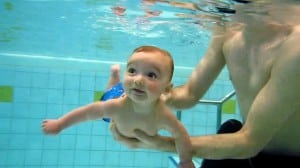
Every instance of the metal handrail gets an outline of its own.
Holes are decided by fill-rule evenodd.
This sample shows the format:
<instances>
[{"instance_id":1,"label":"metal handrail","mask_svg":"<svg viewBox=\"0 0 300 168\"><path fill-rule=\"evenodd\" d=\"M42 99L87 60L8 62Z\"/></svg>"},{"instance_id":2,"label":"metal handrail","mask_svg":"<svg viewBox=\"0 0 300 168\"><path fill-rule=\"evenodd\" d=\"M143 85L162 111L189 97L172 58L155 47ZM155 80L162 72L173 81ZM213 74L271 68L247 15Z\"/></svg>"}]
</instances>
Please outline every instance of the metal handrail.
<instances>
[{"instance_id":1,"label":"metal handrail","mask_svg":"<svg viewBox=\"0 0 300 168\"><path fill-rule=\"evenodd\" d=\"M226 101L235 95L235 91L234 90L232 91L223 97L222 99L218 100L209 100L203 99L199 100L197 104L207 104L216 105L217 107L217 118L216 129L218 130L221 124L222 105L226 102ZM181 113L182 111L181 110L176 112L176 115L179 120L181 119Z\"/></svg>"},{"instance_id":2,"label":"metal handrail","mask_svg":"<svg viewBox=\"0 0 300 168\"><path fill-rule=\"evenodd\" d=\"M223 103L229 99L233 96L235 95L235 91L231 91L231 92L224 96L222 99L218 100L208 100L202 99L198 101L198 103L203 104L219 104Z\"/></svg>"}]
</instances>

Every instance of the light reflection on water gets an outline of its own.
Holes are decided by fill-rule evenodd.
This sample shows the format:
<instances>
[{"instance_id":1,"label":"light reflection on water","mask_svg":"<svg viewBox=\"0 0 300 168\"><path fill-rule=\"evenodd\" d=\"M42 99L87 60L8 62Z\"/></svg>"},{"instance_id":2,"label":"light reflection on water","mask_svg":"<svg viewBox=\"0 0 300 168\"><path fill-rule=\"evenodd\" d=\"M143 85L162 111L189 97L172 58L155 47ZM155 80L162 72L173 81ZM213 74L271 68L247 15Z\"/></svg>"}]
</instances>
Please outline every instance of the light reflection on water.
<instances>
[{"instance_id":1,"label":"light reflection on water","mask_svg":"<svg viewBox=\"0 0 300 168\"><path fill-rule=\"evenodd\" d=\"M195 56L189 55L189 59L184 59L180 60L183 66L194 65L190 63L196 62L205 50L210 39L211 28L216 25L225 26L235 21L248 23L263 18L262 22L273 19L281 22L285 22L289 21L289 24L299 24L299 11L296 4L300 1L287 1L274 5L276 0L257 0L250 3L238 3L235 1L241 1L245 2L247 0L214 0L193 0L177 1L155 0L142 0L138 1L124 0L91 0L81 1L77 0L71 1L59 1L60 5L57 5L57 0L29 0L14 2L2 2L3 10L0 10L0 15L4 18L0 20L0 51L6 53L37 55L66 56L68 57L94 59L101 60L106 59L110 61L125 61L130 51L138 44L155 44L172 51L174 53L180 55L196 48L200 48L193 52ZM239 8L239 18L236 18L235 10ZM273 17L269 17L270 12L273 12ZM289 14L292 10L294 14Z\"/></svg>"}]
</instances>

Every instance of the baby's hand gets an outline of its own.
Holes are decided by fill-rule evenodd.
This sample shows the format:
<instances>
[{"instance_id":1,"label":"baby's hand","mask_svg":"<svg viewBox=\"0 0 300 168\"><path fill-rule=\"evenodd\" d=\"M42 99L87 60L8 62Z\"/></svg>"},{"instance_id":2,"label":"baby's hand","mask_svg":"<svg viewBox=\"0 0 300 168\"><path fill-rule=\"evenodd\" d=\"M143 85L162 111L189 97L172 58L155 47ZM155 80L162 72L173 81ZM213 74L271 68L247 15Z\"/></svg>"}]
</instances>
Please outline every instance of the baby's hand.
<instances>
[{"instance_id":1,"label":"baby's hand","mask_svg":"<svg viewBox=\"0 0 300 168\"><path fill-rule=\"evenodd\" d=\"M42 124L42 129L45 134L54 134L54 135L59 133L61 131L61 127L58 121L59 120L44 120Z\"/></svg>"}]
</instances>

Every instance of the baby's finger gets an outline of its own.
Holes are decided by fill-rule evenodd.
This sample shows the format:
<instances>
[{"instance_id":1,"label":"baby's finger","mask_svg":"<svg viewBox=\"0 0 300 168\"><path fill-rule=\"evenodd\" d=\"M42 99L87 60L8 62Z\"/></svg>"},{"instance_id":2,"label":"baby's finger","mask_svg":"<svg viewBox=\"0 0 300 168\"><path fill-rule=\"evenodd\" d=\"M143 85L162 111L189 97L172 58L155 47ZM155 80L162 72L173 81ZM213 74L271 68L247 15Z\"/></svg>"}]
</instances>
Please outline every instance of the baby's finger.
<instances>
[{"instance_id":1,"label":"baby's finger","mask_svg":"<svg viewBox=\"0 0 300 168\"><path fill-rule=\"evenodd\" d=\"M136 129L135 131L134 129L135 135L136 133L137 138L143 141L147 141L145 142L150 141L151 141L150 137L151 139L151 136L149 136L144 132L138 129Z\"/></svg>"}]
</instances>

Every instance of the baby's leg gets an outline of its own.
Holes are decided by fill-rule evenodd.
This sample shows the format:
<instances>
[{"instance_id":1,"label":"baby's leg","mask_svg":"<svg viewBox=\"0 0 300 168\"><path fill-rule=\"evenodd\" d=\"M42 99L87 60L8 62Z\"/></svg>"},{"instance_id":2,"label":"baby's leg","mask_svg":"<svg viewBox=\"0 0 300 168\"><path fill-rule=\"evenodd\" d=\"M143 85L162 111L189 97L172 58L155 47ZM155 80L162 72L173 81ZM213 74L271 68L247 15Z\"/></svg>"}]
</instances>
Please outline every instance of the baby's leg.
<instances>
[{"instance_id":1,"label":"baby's leg","mask_svg":"<svg viewBox=\"0 0 300 168\"><path fill-rule=\"evenodd\" d=\"M116 65L112 65L110 69L110 75L106 88L106 90L110 89L110 88L120 82L120 65L118 64L114 64Z\"/></svg>"}]
</instances>

